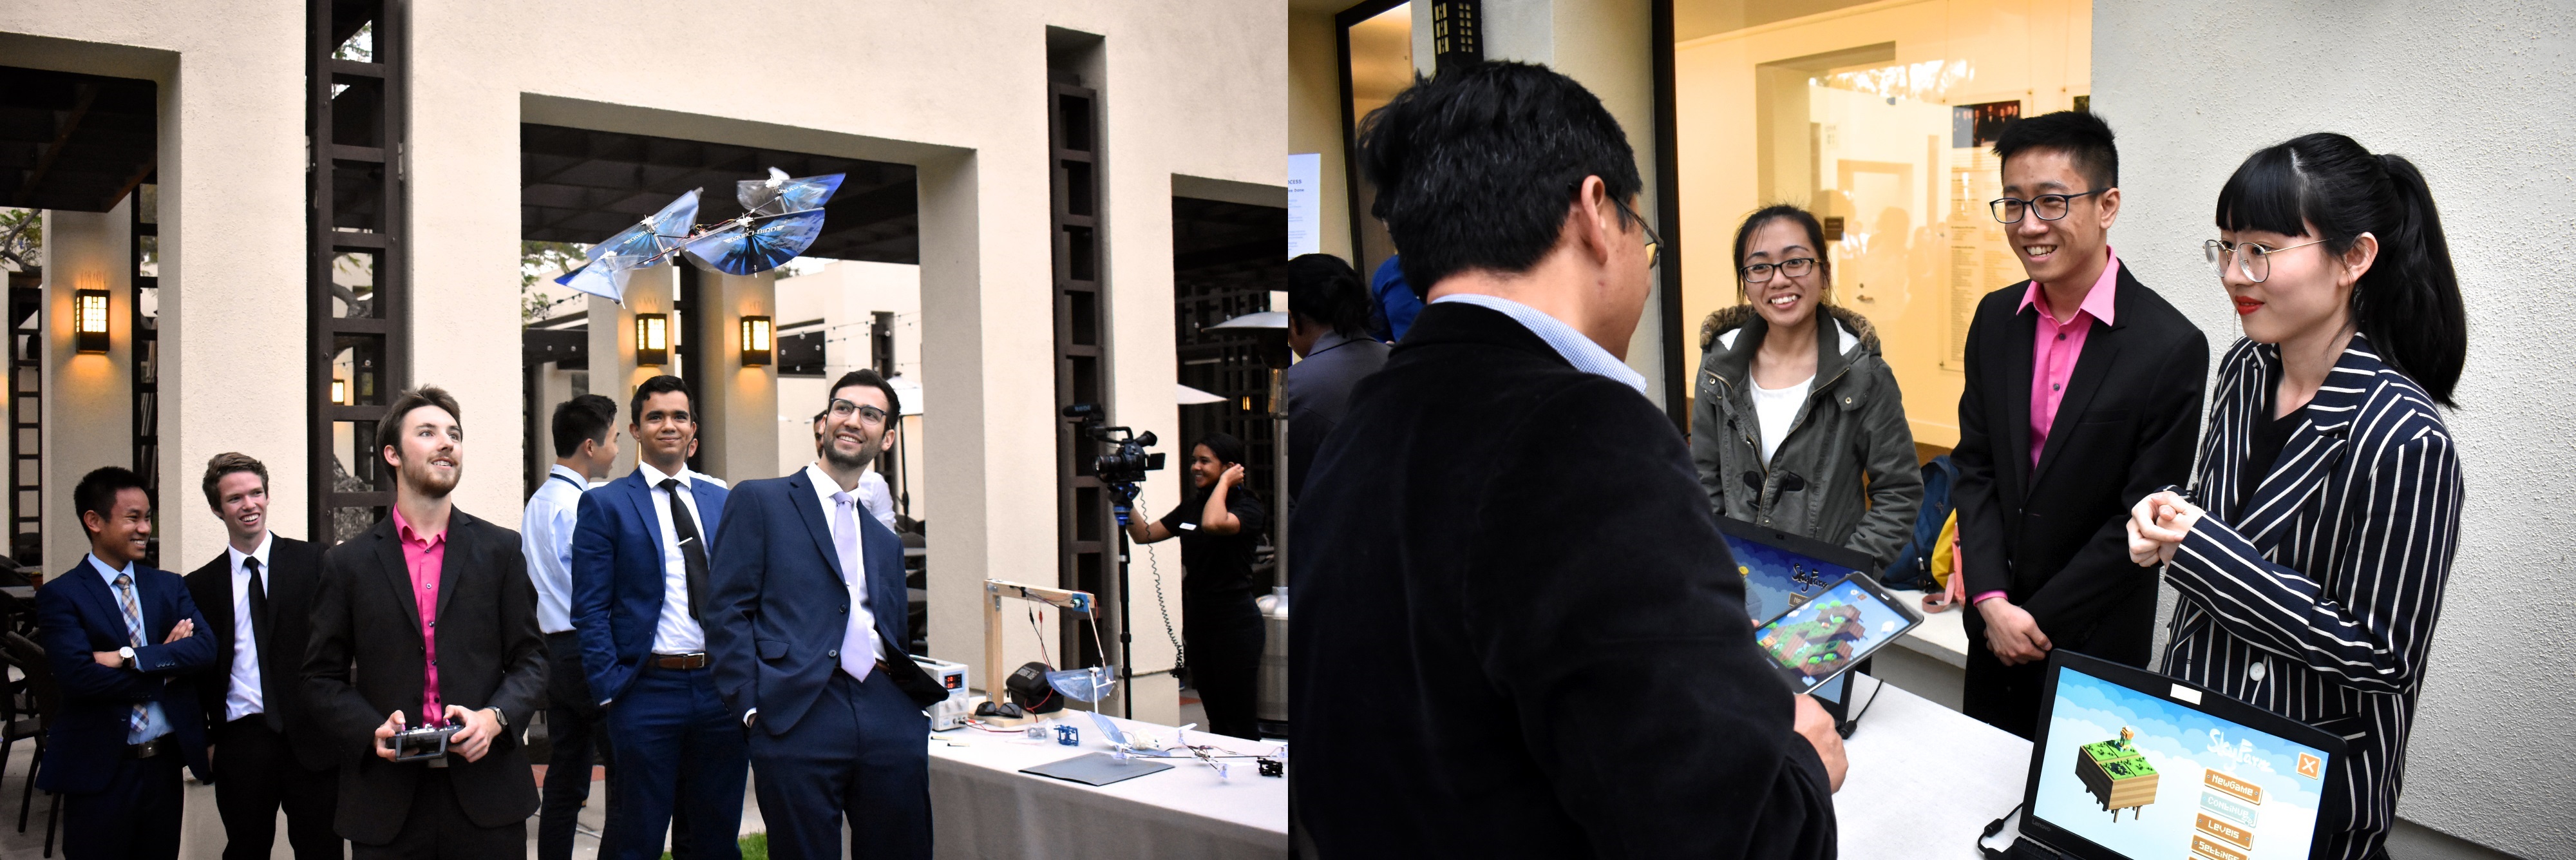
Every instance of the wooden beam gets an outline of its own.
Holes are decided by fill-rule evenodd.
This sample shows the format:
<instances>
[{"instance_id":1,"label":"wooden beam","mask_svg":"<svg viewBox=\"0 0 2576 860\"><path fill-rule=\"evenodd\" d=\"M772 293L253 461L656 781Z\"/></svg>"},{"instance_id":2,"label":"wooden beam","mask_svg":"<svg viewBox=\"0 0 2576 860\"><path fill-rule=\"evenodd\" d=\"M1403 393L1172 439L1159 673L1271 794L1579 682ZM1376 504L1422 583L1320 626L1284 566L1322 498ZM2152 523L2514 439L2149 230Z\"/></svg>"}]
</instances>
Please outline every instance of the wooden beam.
<instances>
[{"instance_id":1,"label":"wooden beam","mask_svg":"<svg viewBox=\"0 0 2576 860\"><path fill-rule=\"evenodd\" d=\"M35 166L22 181L13 200L13 205L24 207L51 167L66 148L69 140L91 108L98 95L98 84L84 81L75 84L76 102L69 114L59 125L54 139L47 147Z\"/></svg>"}]
</instances>

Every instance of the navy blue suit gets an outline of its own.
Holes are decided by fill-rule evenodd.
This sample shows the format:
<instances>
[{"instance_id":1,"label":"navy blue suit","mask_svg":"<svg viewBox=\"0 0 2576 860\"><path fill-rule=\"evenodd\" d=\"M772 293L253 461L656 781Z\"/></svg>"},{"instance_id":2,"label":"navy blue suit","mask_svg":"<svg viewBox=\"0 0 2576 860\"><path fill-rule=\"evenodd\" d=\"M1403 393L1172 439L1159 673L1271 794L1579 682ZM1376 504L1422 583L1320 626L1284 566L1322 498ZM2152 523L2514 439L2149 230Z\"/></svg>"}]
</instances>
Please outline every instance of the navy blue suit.
<instances>
[{"instance_id":1,"label":"navy blue suit","mask_svg":"<svg viewBox=\"0 0 2576 860\"><path fill-rule=\"evenodd\" d=\"M203 714L191 675L215 665L219 647L180 575L135 564L132 568L136 602L142 616L145 645L137 646L132 668L109 668L94 661L92 652L115 651L131 644L117 592L86 559L36 591L37 637L63 690L62 711L51 720L37 787L65 794L65 857L177 856L181 809L180 762L202 780L209 779ZM159 704L178 749L146 759L128 758L127 739L132 706L139 702ZM172 644L161 643L182 619L193 621L195 634Z\"/></svg>"},{"instance_id":2,"label":"navy blue suit","mask_svg":"<svg viewBox=\"0 0 2576 860\"><path fill-rule=\"evenodd\" d=\"M849 820L853 856L928 858L931 850L926 747L928 719L882 668L860 681L839 669L839 650L852 607L823 505L807 470L780 478L742 482L731 494L729 515L716 539L712 573L713 600L706 630L719 688L736 719L757 709L749 746L762 777L755 785L775 857L839 857L843 817ZM908 641L901 544L894 534L863 512L857 512L869 605L886 660L907 661L897 643Z\"/></svg>"},{"instance_id":3,"label":"navy blue suit","mask_svg":"<svg viewBox=\"0 0 2576 860\"><path fill-rule=\"evenodd\" d=\"M658 858L676 808L686 807L691 825L680 828L676 855L704 860L740 857L736 840L748 764L741 724L718 695L712 668L668 669L648 665L667 593L664 540L654 497L665 492L649 484L641 470L581 495L571 544L572 615L582 647L582 664L594 696L606 707L605 722L614 754L603 856ZM713 536L720 525L728 491L702 475L687 482L699 537ZM702 548L712 565L712 547Z\"/></svg>"}]
</instances>

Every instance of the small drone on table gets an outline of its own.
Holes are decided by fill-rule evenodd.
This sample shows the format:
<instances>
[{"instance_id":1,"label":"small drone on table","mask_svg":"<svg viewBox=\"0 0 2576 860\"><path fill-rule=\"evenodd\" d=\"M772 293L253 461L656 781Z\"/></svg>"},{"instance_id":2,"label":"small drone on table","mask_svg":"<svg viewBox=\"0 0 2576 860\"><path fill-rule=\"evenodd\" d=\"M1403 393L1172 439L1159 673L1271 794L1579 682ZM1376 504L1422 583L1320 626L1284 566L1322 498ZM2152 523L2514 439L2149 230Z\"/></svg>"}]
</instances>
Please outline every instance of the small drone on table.
<instances>
[{"instance_id":1,"label":"small drone on table","mask_svg":"<svg viewBox=\"0 0 2576 860\"><path fill-rule=\"evenodd\" d=\"M586 250L587 263L555 280L560 285L622 303L626 287L634 272L656 266L681 253L701 268L733 275L747 275L770 270L804 252L817 239L826 214L822 208L844 179L844 173L794 179L773 166L766 179L737 182L737 198L744 210L740 216L712 225L694 225L701 190L690 190L648 217Z\"/></svg>"}]
</instances>

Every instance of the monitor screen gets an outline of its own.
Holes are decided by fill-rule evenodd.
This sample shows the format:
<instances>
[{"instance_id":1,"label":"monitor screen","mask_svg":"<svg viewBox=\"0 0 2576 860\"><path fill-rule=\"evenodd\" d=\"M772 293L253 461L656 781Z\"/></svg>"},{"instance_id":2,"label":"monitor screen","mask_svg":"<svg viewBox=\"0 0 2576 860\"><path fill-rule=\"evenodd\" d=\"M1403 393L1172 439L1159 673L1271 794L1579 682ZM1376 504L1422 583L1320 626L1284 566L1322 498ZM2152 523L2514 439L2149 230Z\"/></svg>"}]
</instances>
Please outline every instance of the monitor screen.
<instances>
[{"instance_id":1,"label":"monitor screen","mask_svg":"<svg viewBox=\"0 0 2576 860\"><path fill-rule=\"evenodd\" d=\"M1745 587L1748 618L1756 624L1781 615L1798 602L1811 598L1820 590L1859 570L1749 539L1733 533L1726 533L1725 538Z\"/></svg>"},{"instance_id":2,"label":"monitor screen","mask_svg":"<svg viewBox=\"0 0 2576 860\"><path fill-rule=\"evenodd\" d=\"M2188 705L2060 667L2031 812L2034 817L2130 858L2192 857L2213 860L2296 860L2309 856L2329 756L2327 752L2202 713Z\"/></svg>"}]
</instances>

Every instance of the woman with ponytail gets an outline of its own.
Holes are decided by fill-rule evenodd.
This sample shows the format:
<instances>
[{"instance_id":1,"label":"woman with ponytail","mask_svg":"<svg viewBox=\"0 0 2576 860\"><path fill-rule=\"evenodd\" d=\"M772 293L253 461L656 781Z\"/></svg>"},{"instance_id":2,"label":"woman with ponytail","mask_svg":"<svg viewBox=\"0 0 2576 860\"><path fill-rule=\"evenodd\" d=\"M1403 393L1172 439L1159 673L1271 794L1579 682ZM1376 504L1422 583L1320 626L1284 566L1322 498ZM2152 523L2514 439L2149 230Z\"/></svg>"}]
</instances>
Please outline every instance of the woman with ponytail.
<instances>
[{"instance_id":1,"label":"woman with ponytail","mask_svg":"<svg viewBox=\"0 0 2576 860\"><path fill-rule=\"evenodd\" d=\"M2215 238L2204 249L2243 324L2244 335L2223 358L2193 488L2155 492L2137 503L2128 529L2131 557L2143 566L2161 565L2180 596L2161 671L2344 737L2349 754L2321 778L2320 840L2311 856L2332 859L2383 857L2425 661L2456 549L2463 487L2457 450L2437 407L2450 407L2467 348L2464 306L2436 209L2422 174L2402 156L2373 154L2343 135L2319 132L2261 150L2242 164L2218 195Z\"/></svg>"}]
</instances>

